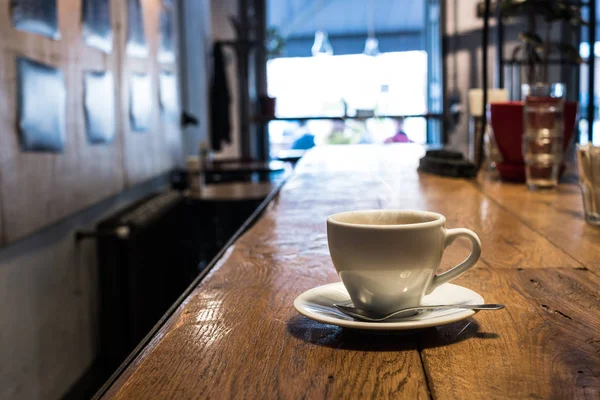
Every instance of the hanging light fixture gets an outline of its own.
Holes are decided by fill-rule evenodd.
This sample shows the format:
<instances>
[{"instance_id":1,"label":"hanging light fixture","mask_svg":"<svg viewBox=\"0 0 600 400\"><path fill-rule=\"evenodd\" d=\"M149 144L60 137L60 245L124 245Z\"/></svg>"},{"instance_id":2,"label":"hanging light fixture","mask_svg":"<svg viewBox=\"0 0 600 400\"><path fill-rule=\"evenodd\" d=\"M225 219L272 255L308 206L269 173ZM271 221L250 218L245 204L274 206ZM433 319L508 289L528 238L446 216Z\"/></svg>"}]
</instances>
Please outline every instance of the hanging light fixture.
<instances>
[{"instance_id":1,"label":"hanging light fixture","mask_svg":"<svg viewBox=\"0 0 600 400\"><path fill-rule=\"evenodd\" d=\"M366 41L365 46L363 53L364 54L368 56L377 56L380 52L378 46L378 41L376 38L372 37L368 37Z\"/></svg>"},{"instance_id":2,"label":"hanging light fixture","mask_svg":"<svg viewBox=\"0 0 600 400\"><path fill-rule=\"evenodd\" d=\"M311 50L313 56L329 56L333 55L333 49L329 41L327 33L323 31L317 31L315 34L315 40Z\"/></svg>"},{"instance_id":3,"label":"hanging light fixture","mask_svg":"<svg viewBox=\"0 0 600 400\"><path fill-rule=\"evenodd\" d=\"M325 31L320 29L315 32L315 40L311 50L313 56L333 56L333 48L329 40L328 35ZM314 11L314 15L315 20L318 20L319 13L324 9L327 4L325 0L321 0L315 3Z\"/></svg>"},{"instance_id":4,"label":"hanging light fixture","mask_svg":"<svg viewBox=\"0 0 600 400\"><path fill-rule=\"evenodd\" d=\"M368 26L368 36L365 43L365 47L363 53L368 56L376 56L380 53L378 45L378 41L375 37L374 26L374 7L373 0L369 0L367 12Z\"/></svg>"}]
</instances>

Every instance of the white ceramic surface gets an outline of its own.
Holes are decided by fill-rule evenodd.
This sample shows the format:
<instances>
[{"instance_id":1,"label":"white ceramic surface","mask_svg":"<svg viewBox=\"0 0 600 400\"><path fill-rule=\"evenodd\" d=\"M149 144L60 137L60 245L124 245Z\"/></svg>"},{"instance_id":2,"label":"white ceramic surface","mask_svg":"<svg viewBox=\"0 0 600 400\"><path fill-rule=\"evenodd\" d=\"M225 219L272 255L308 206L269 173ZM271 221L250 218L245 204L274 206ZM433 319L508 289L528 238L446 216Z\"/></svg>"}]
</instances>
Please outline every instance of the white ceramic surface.
<instances>
[{"instance_id":1,"label":"white ceramic surface","mask_svg":"<svg viewBox=\"0 0 600 400\"><path fill-rule=\"evenodd\" d=\"M424 328L446 324L461 320L476 313L472 310L456 309L428 311L408 318L394 319L384 322L369 322L357 321L337 310L332 304L336 303L345 304L349 302L350 298L347 291L342 283L338 282L310 289L296 298L294 302L295 309L301 314L311 319L324 323L348 328L372 330L408 330ZM430 294L423 297L421 305L454 304L483 304L484 300L478 293L458 285L447 283L439 287Z\"/></svg>"},{"instance_id":2,"label":"white ceramic surface","mask_svg":"<svg viewBox=\"0 0 600 400\"><path fill-rule=\"evenodd\" d=\"M466 229L446 229L446 221L444 215L423 211L391 210L366 210L336 214L327 219L327 229L329 249L333 263L355 306L384 314L402 308L420 305L423 296L430 293L439 286L459 276L474 265L479 258L481 251L480 240L474 232ZM444 273L435 276L444 251L457 237L465 237L472 242L472 252L466 260Z\"/></svg>"}]
</instances>

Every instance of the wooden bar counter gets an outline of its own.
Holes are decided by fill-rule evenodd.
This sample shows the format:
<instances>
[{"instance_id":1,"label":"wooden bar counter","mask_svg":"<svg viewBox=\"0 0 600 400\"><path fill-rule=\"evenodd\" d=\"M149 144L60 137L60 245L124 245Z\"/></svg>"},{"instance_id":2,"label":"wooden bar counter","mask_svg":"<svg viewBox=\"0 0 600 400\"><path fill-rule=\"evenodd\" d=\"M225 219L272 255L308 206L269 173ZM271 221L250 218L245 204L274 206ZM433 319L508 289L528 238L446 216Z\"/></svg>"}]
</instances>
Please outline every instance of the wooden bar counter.
<instances>
[{"instance_id":1,"label":"wooden bar counter","mask_svg":"<svg viewBox=\"0 0 600 400\"><path fill-rule=\"evenodd\" d=\"M477 180L449 179L417 172L416 167L423 148L415 145L341 146L314 149L302 159L293 175L270 202L256 222L225 251L209 272L177 305L99 393L99 397L123 399L260 398L404 398L549 399L600 399L600 230L584 223L580 192L577 184L561 184L557 191L531 192L523 185L501 183L482 176ZM425 209L445 214L448 228L462 227L474 230L480 236L484 250L478 265L454 282L479 292L487 302L505 303L505 310L480 313L458 323L406 333L372 334L317 323L299 315L292 306L295 297L313 287L339 281L328 254L325 218L340 211L375 208ZM467 243L460 242L448 248L441 263L445 268L463 259L470 249Z\"/></svg>"}]
</instances>

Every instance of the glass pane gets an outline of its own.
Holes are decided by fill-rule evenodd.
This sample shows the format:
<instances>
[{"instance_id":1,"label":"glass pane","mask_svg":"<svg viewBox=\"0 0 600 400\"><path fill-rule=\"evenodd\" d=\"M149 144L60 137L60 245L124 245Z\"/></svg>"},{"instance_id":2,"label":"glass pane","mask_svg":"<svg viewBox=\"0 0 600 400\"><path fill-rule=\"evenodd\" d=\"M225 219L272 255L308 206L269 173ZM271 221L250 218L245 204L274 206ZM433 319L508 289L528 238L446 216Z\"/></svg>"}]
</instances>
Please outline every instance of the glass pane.
<instances>
[{"instance_id":1,"label":"glass pane","mask_svg":"<svg viewBox=\"0 0 600 400\"><path fill-rule=\"evenodd\" d=\"M427 89L427 108L432 113L443 113L443 85L442 66L440 12L440 7L439 0L427 0L426 5L426 14L427 18L426 29L426 45L425 49L429 55L427 69L428 74L427 79L428 84ZM427 129L428 133L428 142L438 144L442 142L441 127L440 121L434 120L429 120Z\"/></svg>"},{"instance_id":2,"label":"glass pane","mask_svg":"<svg viewBox=\"0 0 600 400\"><path fill-rule=\"evenodd\" d=\"M287 2L269 0L267 4L270 37L283 39L281 48L272 53L267 65L268 96L275 98L275 117L268 127L272 155L279 151L292 148L299 149L315 145L399 142L438 143L441 137L441 124L439 118L428 120L433 113L438 117L443 113L443 95L440 18L440 0L420 0L400 2L368 2L356 0L315 4L300 13ZM317 30L327 35L333 54L312 54ZM377 39L380 53L371 56L363 53L367 39Z\"/></svg>"},{"instance_id":3,"label":"glass pane","mask_svg":"<svg viewBox=\"0 0 600 400\"><path fill-rule=\"evenodd\" d=\"M587 143L591 140L595 145L600 145L600 139L599 104L598 93L600 93L600 42L596 41L592 47L589 43L589 26L582 26L581 33L580 55L585 62L580 65L580 96L579 100L580 104L579 112L580 120L578 125L579 131L579 142L583 144ZM595 65L594 72L595 78L593 94L589 94L589 67L588 63L591 56L595 58ZM583 20L596 22L596 30L598 33L598 21L594 18L590 16L589 7L585 6L582 9ZM593 112L593 123L590 130L588 119L588 106L590 101L594 103Z\"/></svg>"},{"instance_id":4,"label":"glass pane","mask_svg":"<svg viewBox=\"0 0 600 400\"><path fill-rule=\"evenodd\" d=\"M280 58L269 60L267 69L269 96L277 98L276 117L289 118L315 116L343 116L346 103L347 116L355 116L363 110L371 110L378 115L407 115L424 114L426 110L427 64L427 54L421 51L385 53L375 57L359 55L332 56L328 57Z\"/></svg>"}]
</instances>

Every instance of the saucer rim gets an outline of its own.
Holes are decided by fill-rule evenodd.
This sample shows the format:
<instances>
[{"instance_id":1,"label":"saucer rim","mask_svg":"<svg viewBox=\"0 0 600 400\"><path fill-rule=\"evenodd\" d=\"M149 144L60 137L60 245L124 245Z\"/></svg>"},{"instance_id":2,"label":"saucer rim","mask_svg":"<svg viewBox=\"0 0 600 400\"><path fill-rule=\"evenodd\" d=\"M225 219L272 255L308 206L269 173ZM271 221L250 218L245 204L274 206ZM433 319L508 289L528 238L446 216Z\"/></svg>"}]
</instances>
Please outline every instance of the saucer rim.
<instances>
[{"instance_id":1,"label":"saucer rim","mask_svg":"<svg viewBox=\"0 0 600 400\"><path fill-rule=\"evenodd\" d=\"M350 320L342 319L324 315L307 310L299 303L310 303L305 299L315 292L321 292L330 288L337 287L342 287L345 292L346 290L341 281L323 285L309 289L297 296L293 304L297 312L306 317L321 323L347 328L355 329L387 331L394 330L412 330L439 326L459 321L469 317L475 314L476 310L464 310L453 314L436 317L426 320L414 320L387 322L373 322ZM457 290L469 292L473 301L483 303L485 302L482 296L473 290L457 284L449 283L445 283L439 287L446 286L451 286Z\"/></svg>"}]
</instances>

